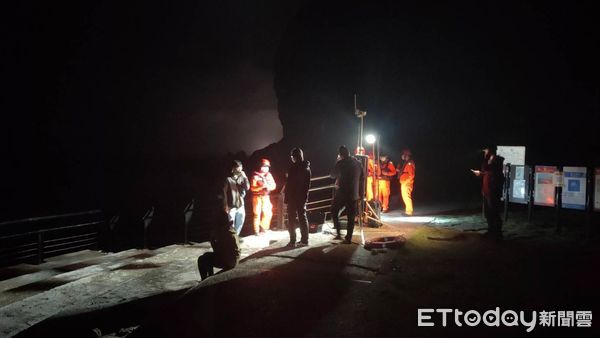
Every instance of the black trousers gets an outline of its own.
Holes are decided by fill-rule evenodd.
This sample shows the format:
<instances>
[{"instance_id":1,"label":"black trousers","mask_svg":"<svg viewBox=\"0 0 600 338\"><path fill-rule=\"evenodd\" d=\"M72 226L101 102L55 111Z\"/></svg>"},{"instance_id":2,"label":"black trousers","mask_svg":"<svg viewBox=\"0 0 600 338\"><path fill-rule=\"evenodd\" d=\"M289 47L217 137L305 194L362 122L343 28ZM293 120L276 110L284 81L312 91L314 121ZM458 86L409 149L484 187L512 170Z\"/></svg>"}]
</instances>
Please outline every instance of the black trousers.
<instances>
[{"instance_id":1,"label":"black trousers","mask_svg":"<svg viewBox=\"0 0 600 338\"><path fill-rule=\"evenodd\" d=\"M501 204L500 196L484 196L484 215L487 221L488 227L488 231L491 235L501 237L502 235L502 220L500 216L502 202Z\"/></svg>"},{"instance_id":2,"label":"black trousers","mask_svg":"<svg viewBox=\"0 0 600 338\"><path fill-rule=\"evenodd\" d=\"M201 277L202 280L214 274L215 258L215 256L214 252L207 252L198 258L198 267Z\"/></svg>"},{"instance_id":3,"label":"black trousers","mask_svg":"<svg viewBox=\"0 0 600 338\"><path fill-rule=\"evenodd\" d=\"M288 220L288 229L290 237L290 242L296 243L296 226L300 227L301 239L302 243L308 244L308 222L305 202L295 203L297 202L289 202L287 206Z\"/></svg>"},{"instance_id":4,"label":"black trousers","mask_svg":"<svg viewBox=\"0 0 600 338\"><path fill-rule=\"evenodd\" d=\"M339 212L343 206L345 208L348 219L347 228L347 233L345 237L346 240L351 240L353 235L354 225L358 200L354 200L349 197L336 195L334 198L331 209L332 218L337 235L341 235L341 227L339 219Z\"/></svg>"}]
</instances>

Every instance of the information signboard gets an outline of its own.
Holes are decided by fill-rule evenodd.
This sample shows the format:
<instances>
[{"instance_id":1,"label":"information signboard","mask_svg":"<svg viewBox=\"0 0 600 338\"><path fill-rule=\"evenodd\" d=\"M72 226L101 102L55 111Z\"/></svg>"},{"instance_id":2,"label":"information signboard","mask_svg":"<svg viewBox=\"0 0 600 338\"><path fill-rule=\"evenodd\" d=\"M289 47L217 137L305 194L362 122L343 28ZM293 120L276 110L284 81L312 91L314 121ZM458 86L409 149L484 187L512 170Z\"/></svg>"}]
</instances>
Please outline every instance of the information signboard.
<instances>
[{"instance_id":1,"label":"information signboard","mask_svg":"<svg viewBox=\"0 0 600 338\"><path fill-rule=\"evenodd\" d=\"M510 192L509 201L515 203L526 204L528 203L529 189L529 179L531 167L527 166L517 166L511 165L511 173Z\"/></svg>"},{"instance_id":2,"label":"information signboard","mask_svg":"<svg viewBox=\"0 0 600 338\"><path fill-rule=\"evenodd\" d=\"M586 206L586 195L587 187L586 189L587 167L564 167L563 172L562 208L572 209L585 210Z\"/></svg>"},{"instance_id":3,"label":"information signboard","mask_svg":"<svg viewBox=\"0 0 600 338\"><path fill-rule=\"evenodd\" d=\"M554 206L555 201L554 200L555 186L553 180L554 172L558 170L556 166L535 166L534 204L544 206Z\"/></svg>"},{"instance_id":4,"label":"information signboard","mask_svg":"<svg viewBox=\"0 0 600 338\"><path fill-rule=\"evenodd\" d=\"M497 155L504 157L504 164L519 165L525 165L525 156L526 146L497 146Z\"/></svg>"}]
</instances>

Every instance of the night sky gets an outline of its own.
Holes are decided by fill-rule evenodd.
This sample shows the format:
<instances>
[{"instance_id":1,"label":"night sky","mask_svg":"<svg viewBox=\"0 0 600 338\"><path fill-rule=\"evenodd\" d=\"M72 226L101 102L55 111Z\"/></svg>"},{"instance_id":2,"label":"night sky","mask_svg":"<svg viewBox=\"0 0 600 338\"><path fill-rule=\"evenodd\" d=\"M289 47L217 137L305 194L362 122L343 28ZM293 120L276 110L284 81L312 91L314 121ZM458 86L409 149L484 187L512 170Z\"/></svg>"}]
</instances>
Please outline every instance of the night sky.
<instances>
[{"instance_id":1,"label":"night sky","mask_svg":"<svg viewBox=\"0 0 600 338\"><path fill-rule=\"evenodd\" d=\"M180 202L203 193L202 183L218 181L217 162L228 153L246 152L248 167L263 153L274 159L274 171L280 176L287 164L287 152L294 145L303 145L317 175L326 173L333 162L337 144L356 145L357 118L353 114L353 94L358 93L360 107L368 111L366 130L381 134L382 149L397 161L401 147L412 147L419 170L415 195L423 200L438 198L436 191L456 188L449 181L468 186L460 194L476 191L477 182L464 173L477 164L481 144L527 145L530 164L600 165L597 130L600 125L598 72L598 22L594 2L472 1L376 1L368 2L296 1L142 2L21 2L4 8L3 66L4 80L3 121L3 219L102 207L123 196L140 200L139 205L174 194ZM277 143L253 156L252 152Z\"/></svg>"}]
</instances>

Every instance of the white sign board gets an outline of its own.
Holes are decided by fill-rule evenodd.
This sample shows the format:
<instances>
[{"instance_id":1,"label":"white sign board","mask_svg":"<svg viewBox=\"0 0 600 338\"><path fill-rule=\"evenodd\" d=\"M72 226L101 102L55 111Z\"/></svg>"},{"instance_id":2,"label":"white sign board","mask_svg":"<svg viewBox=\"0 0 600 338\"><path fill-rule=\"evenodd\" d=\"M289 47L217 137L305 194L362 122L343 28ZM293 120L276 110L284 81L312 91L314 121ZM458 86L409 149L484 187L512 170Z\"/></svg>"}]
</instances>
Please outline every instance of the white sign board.
<instances>
[{"instance_id":1,"label":"white sign board","mask_svg":"<svg viewBox=\"0 0 600 338\"><path fill-rule=\"evenodd\" d=\"M511 176L512 180L510 188L511 193L509 201L515 203L528 204L529 188L529 181L530 167L515 165L511 167Z\"/></svg>"},{"instance_id":2,"label":"white sign board","mask_svg":"<svg viewBox=\"0 0 600 338\"><path fill-rule=\"evenodd\" d=\"M497 146L497 154L505 159L503 164L520 165L525 165L525 158L526 146Z\"/></svg>"},{"instance_id":3,"label":"white sign board","mask_svg":"<svg viewBox=\"0 0 600 338\"><path fill-rule=\"evenodd\" d=\"M594 208L596 211L600 211L600 168L596 168L595 171L595 191L594 204Z\"/></svg>"},{"instance_id":4,"label":"white sign board","mask_svg":"<svg viewBox=\"0 0 600 338\"><path fill-rule=\"evenodd\" d=\"M554 172L557 171L557 167L553 166L535 166L535 185L534 204L544 206L554 206L555 202L554 200L555 188L554 181L553 183Z\"/></svg>"},{"instance_id":5,"label":"white sign board","mask_svg":"<svg viewBox=\"0 0 600 338\"><path fill-rule=\"evenodd\" d=\"M585 210L586 204L586 187L587 169L584 167L563 167L563 180L562 201L562 205L564 208L573 209Z\"/></svg>"}]
</instances>

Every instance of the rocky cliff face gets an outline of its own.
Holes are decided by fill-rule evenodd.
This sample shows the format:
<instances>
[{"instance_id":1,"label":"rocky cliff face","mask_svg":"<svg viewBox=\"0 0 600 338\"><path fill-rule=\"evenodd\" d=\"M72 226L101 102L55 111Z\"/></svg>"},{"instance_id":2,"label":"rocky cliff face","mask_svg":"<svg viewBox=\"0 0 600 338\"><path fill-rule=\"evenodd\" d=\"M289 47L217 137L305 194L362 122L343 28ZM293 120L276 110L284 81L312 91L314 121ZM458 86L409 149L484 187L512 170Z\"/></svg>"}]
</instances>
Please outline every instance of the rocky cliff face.
<instances>
[{"instance_id":1,"label":"rocky cliff face","mask_svg":"<svg viewBox=\"0 0 600 338\"><path fill-rule=\"evenodd\" d=\"M584 158L586 153L554 156L543 149L556 146L542 140L535 132L553 128L551 120L539 118L541 113L572 111L570 96L581 98L576 104L586 113L572 117L582 126L587 125L595 95L592 89L580 91L572 80L579 77L584 82L590 79L579 65L574 67L566 53L587 48L585 42L566 38L587 29L584 23L562 28L555 23L580 15L583 8L559 9L549 5L539 9L522 2L492 5L471 1L453 3L380 1L360 4L321 2L309 4L291 21L280 43L274 62L274 84L284 136L281 141L258 152L250 159L255 164L261 156L272 157L276 173L284 171L289 162L289 150L295 146L302 146L316 173L326 173L333 164L337 147L342 143L353 149L357 142L358 119L353 115L353 94L359 94L359 107L368 111L365 131L377 131L381 136L381 148L397 163L402 147L411 147L418 163L417 194L438 195L445 191L477 195L477 183L463 171L479 164L479 147L485 143L528 146L528 158L536 161ZM582 144L591 140L591 133L566 131ZM448 193L447 198L456 198L457 193ZM584 64L590 64L591 58L584 57Z\"/></svg>"}]
</instances>

